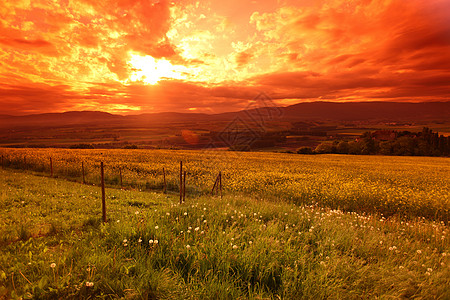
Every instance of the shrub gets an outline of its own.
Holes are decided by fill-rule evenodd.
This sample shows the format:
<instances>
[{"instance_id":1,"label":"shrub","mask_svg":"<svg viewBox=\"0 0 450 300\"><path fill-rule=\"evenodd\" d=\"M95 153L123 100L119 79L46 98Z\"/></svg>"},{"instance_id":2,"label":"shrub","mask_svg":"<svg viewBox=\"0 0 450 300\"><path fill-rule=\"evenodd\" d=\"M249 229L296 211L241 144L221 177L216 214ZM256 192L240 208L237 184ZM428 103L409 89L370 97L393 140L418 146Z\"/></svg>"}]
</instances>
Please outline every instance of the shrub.
<instances>
[{"instance_id":1,"label":"shrub","mask_svg":"<svg viewBox=\"0 0 450 300\"><path fill-rule=\"evenodd\" d=\"M312 154L314 153L312 148L308 147L302 147L298 149L297 152L299 154Z\"/></svg>"},{"instance_id":2,"label":"shrub","mask_svg":"<svg viewBox=\"0 0 450 300\"><path fill-rule=\"evenodd\" d=\"M319 154L334 153L336 152L336 146L330 143L322 143L318 145L314 151L314 152Z\"/></svg>"}]
</instances>

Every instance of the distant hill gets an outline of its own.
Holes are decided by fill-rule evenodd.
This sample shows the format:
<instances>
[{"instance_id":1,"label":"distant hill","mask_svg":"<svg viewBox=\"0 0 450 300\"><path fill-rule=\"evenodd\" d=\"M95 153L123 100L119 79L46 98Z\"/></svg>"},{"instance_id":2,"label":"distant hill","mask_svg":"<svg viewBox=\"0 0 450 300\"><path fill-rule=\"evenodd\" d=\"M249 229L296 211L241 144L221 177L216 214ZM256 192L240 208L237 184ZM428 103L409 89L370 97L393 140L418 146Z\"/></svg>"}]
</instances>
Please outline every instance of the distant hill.
<instances>
[{"instance_id":1,"label":"distant hill","mask_svg":"<svg viewBox=\"0 0 450 300\"><path fill-rule=\"evenodd\" d=\"M114 115L106 112L88 111L70 111L72 112L36 114L21 116L5 116L7 115L0 116L0 127L7 128L47 127L60 127L72 125L80 125L97 124L105 122L110 123L123 121L124 117L119 115Z\"/></svg>"},{"instance_id":2,"label":"distant hill","mask_svg":"<svg viewBox=\"0 0 450 300\"><path fill-rule=\"evenodd\" d=\"M47 127L84 126L109 126L113 125L130 126L150 126L156 123L178 123L213 120L215 116L211 115L194 113L177 113L173 112L161 113L152 113L136 115L131 115L125 116L96 111L70 111L72 112L36 114L21 116L0 115L0 128L14 128L41 127L49 128Z\"/></svg>"},{"instance_id":3,"label":"distant hill","mask_svg":"<svg viewBox=\"0 0 450 300\"><path fill-rule=\"evenodd\" d=\"M264 108L217 114L179 113L170 112L162 113L153 113L125 116L95 111L76 111L60 113L52 113L17 116L0 115L0 128L7 129L34 127L40 127L89 126L106 126L119 125L123 127L149 126L176 123L211 122L230 121L238 117L245 119L264 116L269 114L274 119L282 121L319 120L351 121L372 120L395 121L408 121L412 122L433 120L450 121L450 101L448 102L407 103L389 102L349 102L345 103L327 102L319 102L301 103L285 107L269 108Z\"/></svg>"},{"instance_id":4,"label":"distant hill","mask_svg":"<svg viewBox=\"0 0 450 300\"><path fill-rule=\"evenodd\" d=\"M357 102L351 103L312 102L310 103L301 103L284 108L284 117L291 119L324 119L345 121L362 120L391 120L396 121L400 120L405 121L434 120L450 120L450 102L407 103L387 102Z\"/></svg>"}]
</instances>

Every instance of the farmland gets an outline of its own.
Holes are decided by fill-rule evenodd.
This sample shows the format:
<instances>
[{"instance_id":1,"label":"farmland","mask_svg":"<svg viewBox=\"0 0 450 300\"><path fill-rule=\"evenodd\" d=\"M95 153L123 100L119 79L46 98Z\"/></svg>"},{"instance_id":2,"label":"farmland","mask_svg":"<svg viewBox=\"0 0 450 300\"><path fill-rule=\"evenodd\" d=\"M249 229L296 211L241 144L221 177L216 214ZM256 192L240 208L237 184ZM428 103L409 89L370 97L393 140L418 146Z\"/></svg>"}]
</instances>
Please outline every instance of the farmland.
<instances>
[{"instance_id":1,"label":"farmland","mask_svg":"<svg viewBox=\"0 0 450 300\"><path fill-rule=\"evenodd\" d=\"M450 243L448 226L450 181L449 159L436 158L323 155L311 156L265 153L238 153L222 151L192 151L0 149L5 169L0 171L1 213L0 297L49 298L99 298L239 299L283 298L287 299L312 298L356 299L365 298L449 298L450 272ZM99 161L105 162L106 170L108 223L102 225L99 180ZM186 202L179 205L177 196L179 163L182 159L187 173ZM224 198L209 195L218 171L223 172ZM168 193L162 193L162 167L166 172ZM124 190L120 189L119 169L122 169ZM53 163L54 178L50 178L49 157ZM85 184L81 184L82 178L81 161L85 169Z\"/></svg>"},{"instance_id":2,"label":"farmland","mask_svg":"<svg viewBox=\"0 0 450 300\"><path fill-rule=\"evenodd\" d=\"M243 141L252 149L287 151L294 151L303 146L315 147L323 142L343 141L353 141L368 131L372 132L377 130L421 132L424 126L444 136L449 136L450 130L449 102L421 103L390 103L382 102L360 103L344 103L322 102L301 103L285 107L275 105L270 99L258 98L248 109L237 112L220 114L182 113L163 113L132 115L118 115L97 111L72 112L18 116L0 115L0 147L59 147L63 148L76 147L81 143L87 143L98 149L121 148L133 145L143 149L167 148L200 149L207 147L225 148L238 145L233 137L237 134L249 137Z\"/></svg>"},{"instance_id":3,"label":"farmland","mask_svg":"<svg viewBox=\"0 0 450 300\"><path fill-rule=\"evenodd\" d=\"M82 182L82 161L85 168L85 181L97 185L100 181L99 163L103 161L106 167L106 182L111 186L119 186L119 168L123 171L123 185L143 190L161 190L163 183L163 167L167 174L167 183L169 191L178 191L179 162L183 160L187 174L187 195L201 195L209 192L219 171L224 172L224 187L227 193L250 195L256 198L288 202L298 204L317 204L323 207L366 213L379 213L385 216L398 215L429 218L448 221L450 214L450 166L448 158L435 158L326 155L316 156L270 153L241 153L222 151L119 150L13 149L0 149L0 153L9 167L42 172L48 175L50 171L49 159L52 158L55 176Z\"/></svg>"}]
</instances>

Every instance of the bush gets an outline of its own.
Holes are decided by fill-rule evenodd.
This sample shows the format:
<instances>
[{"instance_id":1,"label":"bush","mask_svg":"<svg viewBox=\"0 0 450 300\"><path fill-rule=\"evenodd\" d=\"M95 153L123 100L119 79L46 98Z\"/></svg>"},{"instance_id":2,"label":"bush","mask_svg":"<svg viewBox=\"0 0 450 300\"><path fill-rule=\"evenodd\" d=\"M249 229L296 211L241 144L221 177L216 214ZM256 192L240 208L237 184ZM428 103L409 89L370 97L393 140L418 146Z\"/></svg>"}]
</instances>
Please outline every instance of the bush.
<instances>
[{"instance_id":1,"label":"bush","mask_svg":"<svg viewBox=\"0 0 450 300\"><path fill-rule=\"evenodd\" d=\"M336 153L336 146L330 143L322 143L318 145L314 151L315 153L322 154L332 153Z\"/></svg>"},{"instance_id":2,"label":"bush","mask_svg":"<svg viewBox=\"0 0 450 300\"><path fill-rule=\"evenodd\" d=\"M297 154L312 154L314 153L312 148L308 147L302 147L297 150Z\"/></svg>"},{"instance_id":3,"label":"bush","mask_svg":"<svg viewBox=\"0 0 450 300\"><path fill-rule=\"evenodd\" d=\"M336 148L337 152L341 154L348 154L349 152L349 143L346 141L341 141L337 144Z\"/></svg>"}]
</instances>

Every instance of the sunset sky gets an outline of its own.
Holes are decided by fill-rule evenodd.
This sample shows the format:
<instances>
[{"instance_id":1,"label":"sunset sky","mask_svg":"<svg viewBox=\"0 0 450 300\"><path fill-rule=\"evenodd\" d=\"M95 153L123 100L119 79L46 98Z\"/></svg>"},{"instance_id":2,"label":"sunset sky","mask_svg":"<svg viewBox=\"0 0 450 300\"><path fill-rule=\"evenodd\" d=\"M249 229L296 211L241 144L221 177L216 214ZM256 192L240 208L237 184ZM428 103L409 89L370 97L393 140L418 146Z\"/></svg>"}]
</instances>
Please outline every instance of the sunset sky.
<instances>
[{"instance_id":1,"label":"sunset sky","mask_svg":"<svg viewBox=\"0 0 450 300\"><path fill-rule=\"evenodd\" d=\"M216 113L244 109L260 92L264 92L282 106L307 101L441 101L450 99L450 0L266 0L262 1L236 0L177 1L135 0L2 0L0 6L0 114L24 114L78 110L96 110L122 114L171 111Z\"/></svg>"}]
</instances>

